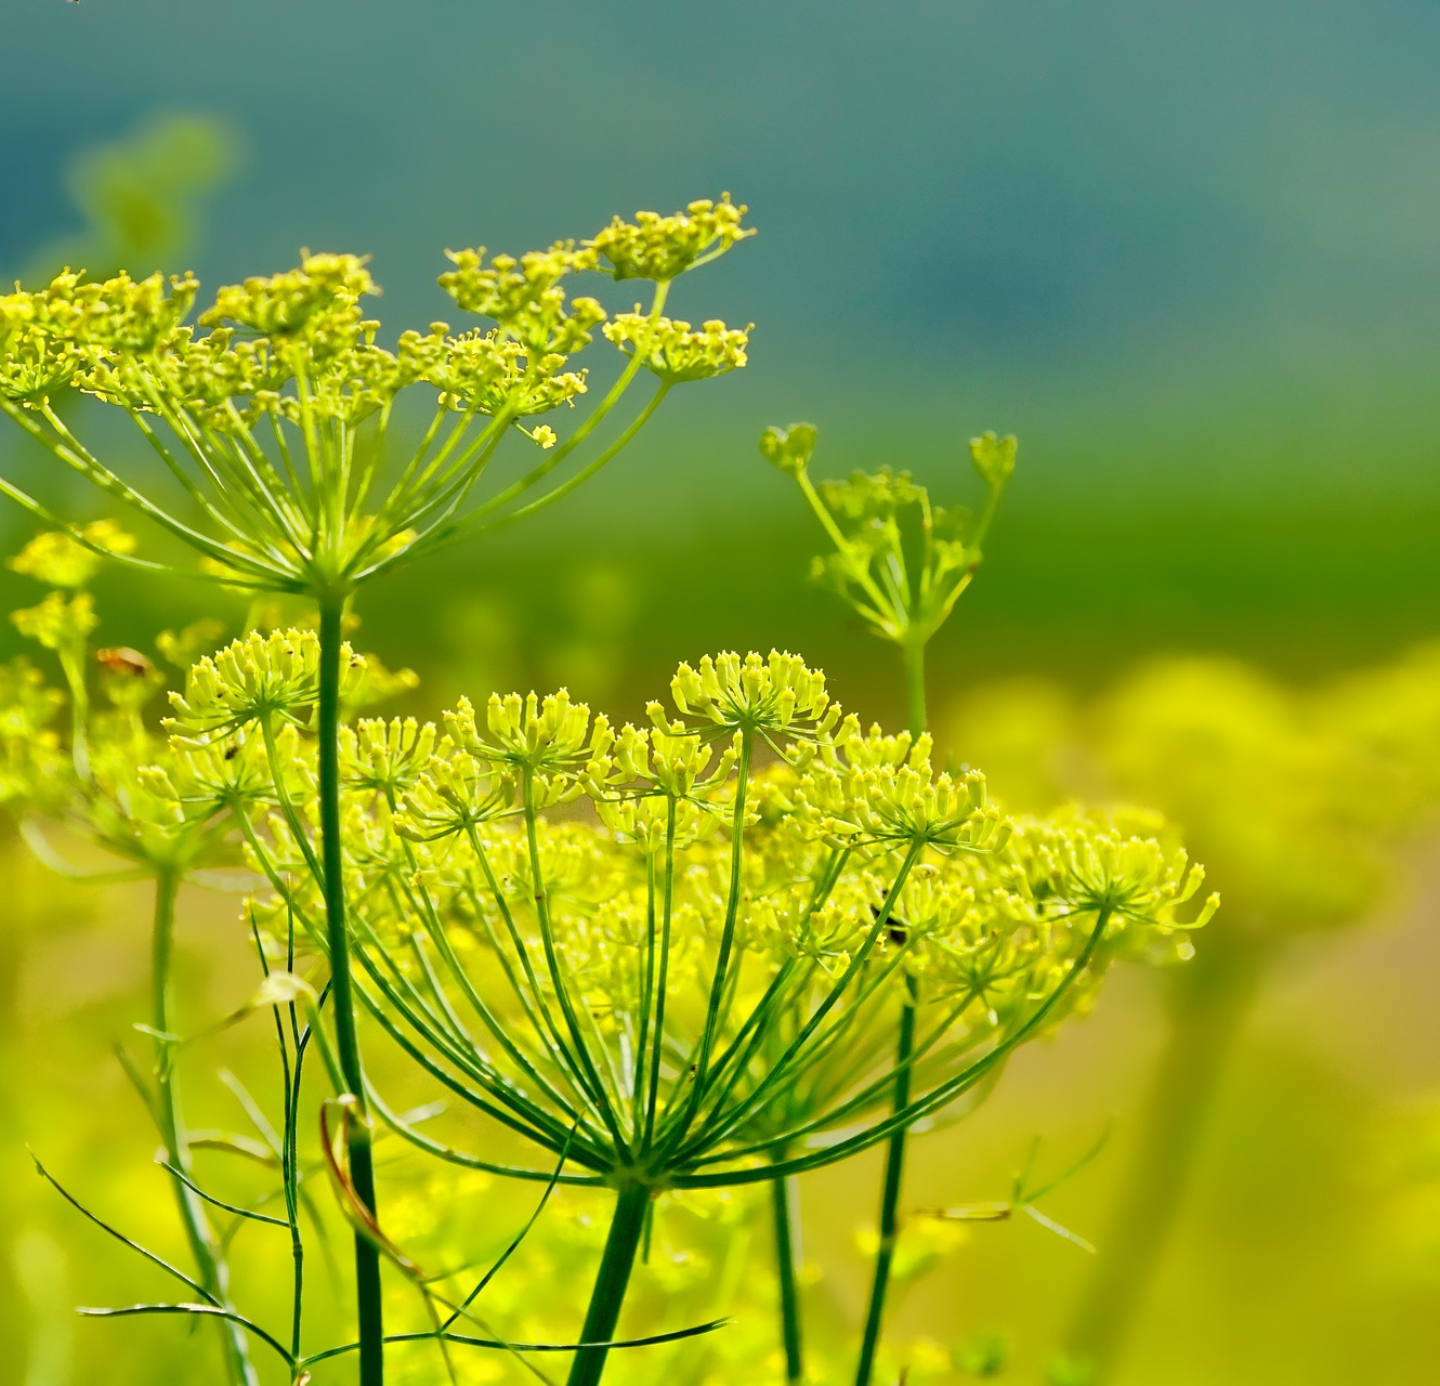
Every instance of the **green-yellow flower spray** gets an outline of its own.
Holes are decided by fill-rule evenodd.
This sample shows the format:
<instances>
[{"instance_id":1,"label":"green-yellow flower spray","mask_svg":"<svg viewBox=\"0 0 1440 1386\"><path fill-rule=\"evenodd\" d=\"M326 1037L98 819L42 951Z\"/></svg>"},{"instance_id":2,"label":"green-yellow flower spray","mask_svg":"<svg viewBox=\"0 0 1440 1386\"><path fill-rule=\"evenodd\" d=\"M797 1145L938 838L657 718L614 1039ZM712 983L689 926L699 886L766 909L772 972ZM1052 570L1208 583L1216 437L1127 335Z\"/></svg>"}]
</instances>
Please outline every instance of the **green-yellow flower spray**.
<instances>
[{"instance_id":1,"label":"green-yellow flower spray","mask_svg":"<svg viewBox=\"0 0 1440 1386\"><path fill-rule=\"evenodd\" d=\"M948 618L982 560L982 545L1015 465L1017 440L988 433L970 441L970 457L988 492L979 514L932 506L927 490L904 472L854 473L847 482L812 483L808 469L818 433L812 425L798 423L785 430L769 428L759 443L763 456L795 479L835 548L814 562L813 577L836 592L860 616L872 633L897 647L901 655L909 733L916 738L928 732L924 660L928 644ZM888 1141L880 1204L879 1241L856 1378L857 1386L868 1386L879 1341L896 1241L907 1132L900 1126ZM775 1191L777 1243L780 1247L783 1316L788 1380L798 1383L803 1371L791 1241L791 1193L777 1184ZM902 1010L898 1033L894 1100L897 1111L908 1105L918 981L912 977L910 998Z\"/></svg>"},{"instance_id":2,"label":"green-yellow flower spray","mask_svg":"<svg viewBox=\"0 0 1440 1386\"><path fill-rule=\"evenodd\" d=\"M308 865L323 888L337 1053L358 1118L349 1125L349 1166L360 1201L374 1214L376 1204L366 1094L351 977L341 827L339 747L343 614L359 587L403 562L537 511L567 494L624 449L675 385L724 373L745 363L745 335L711 322L698 332L661 316L672 282L749 235L729 198L695 203L671 217L641 212L633 223L618 218L587 243L562 242L519 258L461 250L440 282L461 309L493 324L455 335L444 323L401 334L392 347L378 345L379 323L364 317L361 301L377 291L363 260L351 255L306 255L297 270L224 288L192 323L199 283L191 276L91 280L67 270L44 289L0 296L0 410L64 465L201 556L202 574L233 587L303 594L317 606L318 850ZM614 384L565 440L541 418L573 404L587 391L587 372L573 363L609 315L594 298L569 296L569 281L594 272L655 285L649 309L610 322L610 338L628 359ZM179 505L129 481L88 447L55 407L62 396L78 389L126 414L178 487ZM378 1386L384 1373L378 1252L371 1239L357 1232L355 1251L363 1386ZM605 424L642 370L656 378L653 395L620 432L557 484L535 491ZM517 480L479 501L477 492L502 442L518 433L546 454ZM435 400L431 420L418 444L391 460L390 429L398 399L417 390ZM0 491L90 551L105 545L6 478ZM112 556L151 572L169 572L171 565L130 555Z\"/></svg>"}]
</instances>

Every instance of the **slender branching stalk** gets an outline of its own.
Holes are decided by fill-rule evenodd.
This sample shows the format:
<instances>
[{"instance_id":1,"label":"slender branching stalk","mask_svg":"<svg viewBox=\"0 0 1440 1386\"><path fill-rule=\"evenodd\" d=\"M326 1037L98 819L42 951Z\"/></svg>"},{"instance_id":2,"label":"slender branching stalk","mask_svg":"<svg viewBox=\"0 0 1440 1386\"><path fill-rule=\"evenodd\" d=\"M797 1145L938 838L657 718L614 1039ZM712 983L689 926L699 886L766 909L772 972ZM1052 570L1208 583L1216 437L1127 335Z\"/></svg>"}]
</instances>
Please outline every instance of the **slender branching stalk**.
<instances>
[{"instance_id":1,"label":"slender branching stalk","mask_svg":"<svg viewBox=\"0 0 1440 1386\"><path fill-rule=\"evenodd\" d=\"M928 492L903 472L855 473L848 482L814 486L808 468L817 437L813 426L801 424L767 431L760 442L763 455L794 479L834 547L834 553L815 561L814 574L842 597L877 636L898 647L901 658L908 733L917 742L928 733L925 675L926 648L968 586L982 558L982 546L1014 466L1015 438L987 434L970 442L971 458L988 491L979 517L932 506ZM856 1373L857 1386L869 1386L879 1343L898 1227L908 1129L900 1125L888 1138L882 1181L878 1245ZM894 1112L902 1113L909 1104L919 999L917 978L911 974L900 1002L894 1068Z\"/></svg>"},{"instance_id":2,"label":"slender branching stalk","mask_svg":"<svg viewBox=\"0 0 1440 1386\"><path fill-rule=\"evenodd\" d=\"M899 1206L903 1184L908 1128L902 1127L891 1134L885 1149L877 1232L878 1240L856 1369L856 1386L870 1386L884 1320L884 1313L900 1224ZM909 1104L920 982L911 974L901 1001L895 1053L894 1110L902 1113ZM911 639L902 646L909 731L916 738L926 733L925 640Z\"/></svg>"},{"instance_id":3,"label":"slender branching stalk","mask_svg":"<svg viewBox=\"0 0 1440 1386\"><path fill-rule=\"evenodd\" d=\"M172 1031L173 1015L171 1010L173 935L180 876L173 870L162 870L155 875L151 969L152 1002L150 1023L154 1032L155 1066L154 1111L159 1126L167 1165L171 1168L177 1208L200 1282L222 1302L228 1291L225 1268L202 1203L193 1186L193 1169L189 1145L185 1137L176 1069L177 1037ZM250 1386L257 1381L243 1330L232 1321L218 1323L228 1379Z\"/></svg>"},{"instance_id":4,"label":"slender branching stalk","mask_svg":"<svg viewBox=\"0 0 1440 1386\"><path fill-rule=\"evenodd\" d=\"M748 331L712 321L697 330L661 315L672 282L750 235L728 195L667 217L617 218L584 245L564 242L520 258L462 250L439 282L461 310L491 321L490 329L452 335L444 324L402 334L391 351L379 347L359 304L376 289L360 257L310 254L296 271L223 288L197 322L188 321L199 286L192 276L92 281L68 270L43 290L0 296L0 411L59 462L202 557L204 576L236 588L306 595L319 609L318 661L312 690L316 733L318 854L306 844L301 855L324 901L316 930L329 958L336 1063L350 1107L348 1174L369 1230L356 1233L355 1261L361 1386L382 1386L384 1346L374 1170L347 919L340 752L343 613L356 590L400 563L559 502L632 442L675 385L718 377L745 365ZM188 517L129 482L91 450L52 403L75 389L121 409L182 490ZM600 327L625 360L615 383L566 440L538 419L587 393L586 371L566 368ZM83 672L74 665L74 629L89 607L53 603L32 622L57 654L74 689L72 755L82 780L88 773ZM86 528L60 521L48 504L5 479L0 492L59 531L72 548L153 572L168 569ZM386 472L384 450L397 397L412 387L429 391L437 406L431 424L408 459ZM593 297L567 297L565 281L590 271L654 284L649 310L610 315ZM602 429L643 372L656 382L650 398L612 440L555 485L550 474ZM516 432L549 455L486 500L475 497L502 440ZM262 693L255 711L274 767L273 711ZM593 1072L582 1075L600 1112L611 1108ZM226 737L244 725L228 715L207 730ZM276 782L291 829L306 834ZM569 1043L585 1056L571 1016Z\"/></svg>"},{"instance_id":5,"label":"slender branching stalk","mask_svg":"<svg viewBox=\"0 0 1440 1386\"><path fill-rule=\"evenodd\" d=\"M886 1301L900 1226L899 1207L903 1183L908 1127L901 1126L891 1135L885 1146L876 1254L855 1375L856 1386L868 1386L873 1376L875 1356L880 1342ZM907 995L902 1003L895 1056L895 1111L902 1114L910 1103L910 1089L918 1000L918 985L912 976L907 981Z\"/></svg>"},{"instance_id":6,"label":"slender branching stalk","mask_svg":"<svg viewBox=\"0 0 1440 1386\"><path fill-rule=\"evenodd\" d=\"M321 600L319 635L320 660L317 711L318 788L326 937L331 966L332 1020L338 1059L348 1092L357 1103L358 1119L351 1124L349 1144L350 1173L357 1196L373 1216L378 1214L369 1121L365 1109L365 1086L350 968L342 846L339 753L343 596L329 595ZM379 1386L384 1373L383 1308L379 1251L373 1240L357 1229L354 1245L361 1386Z\"/></svg>"}]
</instances>

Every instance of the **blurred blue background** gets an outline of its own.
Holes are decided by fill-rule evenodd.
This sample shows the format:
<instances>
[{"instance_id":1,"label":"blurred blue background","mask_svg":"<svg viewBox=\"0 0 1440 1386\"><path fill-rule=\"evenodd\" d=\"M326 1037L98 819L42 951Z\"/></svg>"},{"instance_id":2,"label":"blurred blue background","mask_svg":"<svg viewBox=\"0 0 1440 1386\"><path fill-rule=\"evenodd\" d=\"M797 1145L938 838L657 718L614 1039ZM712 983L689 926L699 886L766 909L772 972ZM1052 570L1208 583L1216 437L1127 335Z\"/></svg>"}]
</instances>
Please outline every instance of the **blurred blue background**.
<instances>
[{"instance_id":1,"label":"blurred blue background","mask_svg":"<svg viewBox=\"0 0 1440 1386\"><path fill-rule=\"evenodd\" d=\"M160 111L202 111L226 120L249 149L242 171L214 199L186 260L210 283L290 265L301 246L371 252L388 329L427 322L451 306L434 285L447 245L519 249L594 230L613 214L732 189L762 233L684 291L675 312L757 322L750 370L673 405L625 462L531 529L461 561L478 585L523 598L502 674L547 677L533 631L564 627L568 607L617 604L612 641L643 681L703 644L799 644L859 678L870 655L824 599L801 590L811 522L753 449L763 425L806 417L822 426L821 474L885 462L912 467L941 495L964 490L963 439L989 426L1021 435L1023 466L959 636L935 652L942 670L1102 670L1138 647L1224 645L1307 670L1382 651L1429 626L1440 575L1433 349L1440 303L1438 10L1420 3L977 3L657 5L388 3L272 0L200 10L161 0L9 0L0 27L8 77L0 94L0 264L17 272L78 227L62 170L82 149L129 134ZM451 620L449 659L492 617L471 610ZM432 567L394 602L453 587Z\"/></svg>"}]
</instances>

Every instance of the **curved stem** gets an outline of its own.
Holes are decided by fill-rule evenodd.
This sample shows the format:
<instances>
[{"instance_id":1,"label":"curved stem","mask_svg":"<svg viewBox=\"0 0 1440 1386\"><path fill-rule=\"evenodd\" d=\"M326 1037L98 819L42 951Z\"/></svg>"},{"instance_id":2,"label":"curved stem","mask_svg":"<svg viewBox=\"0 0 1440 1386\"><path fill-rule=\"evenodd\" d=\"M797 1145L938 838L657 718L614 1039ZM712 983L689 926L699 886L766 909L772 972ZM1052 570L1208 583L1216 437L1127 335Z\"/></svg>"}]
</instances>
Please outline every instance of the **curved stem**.
<instances>
[{"instance_id":1,"label":"curved stem","mask_svg":"<svg viewBox=\"0 0 1440 1386\"><path fill-rule=\"evenodd\" d=\"M168 1165L179 1175L173 1179L177 1208L201 1285L221 1303L226 1299L226 1276L201 1200L190 1185L193 1179L188 1142L182 1138L183 1122L173 1064L174 1042L171 1036L171 982L174 917L180 877L171 870L156 875L152 931L152 997L151 1024L156 1034L156 1086L154 1108ZM242 1327L225 1320L220 1324L227 1377L231 1382L254 1386L256 1379Z\"/></svg>"},{"instance_id":2,"label":"curved stem","mask_svg":"<svg viewBox=\"0 0 1440 1386\"><path fill-rule=\"evenodd\" d=\"M605 1343L612 1340L642 1236L652 1192L646 1184L635 1182L621 1186L581 1334L583 1343ZM580 1349L576 1355L567 1379L567 1386L599 1386L609 1348Z\"/></svg>"},{"instance_id":3,"label":"curved stem","mask_svg":"<svg viewBox=\"0 0 1440 1386\"><path fill-rule=\"evenodd\" d=\"M782 1336L786 1365L786 1380L789 1386L796 1386L804 1379L802 1325L797 1275L801 1254L798 1184L793 1176L780 1176L771 1181L772 1207L775 1236Z\"/></svg>"},{"instance_id":4,"label":"curved stem","mask_svg":"<svg viewBox=\"0 0 1440 1386\"><path fill-rule=\"evenodd\" d=\"M781 1174L799 1174L841 1161L889 1138L892 1134L937 1112L962 1093L976 1087L1016 1049L1037 1031L1093 960L1113 913L1109 906L1100 908L1087 942L1060 982L1022 1024L961 1071L910 1104L904 1112L896 1112L851 1135L797 1157L784 1159L770 1169L742 1165L737 1162L753 1155L768 1155L774 1143L760 1142L693 1159L692 1166L724 1163L725 1168L716 1172L693 1169L670 1176L671 1188L707 1188L736 1186L773 1178ZM808 1133L804 1127L786 1136L791 1139ZM888 903L880 909L882 918L888 916ZM868 952L868 942L861 950Z\"/></svg>"},{"instance_id":5,"label":"curved stem","mask_svg":"<svg viewBox=\"0 0 1440 1386\"><path fill-rule=\"evenodd\" d=\"M178 521L101 465L70 433L47 406L42 413L56 434L50 435L22 410L0 397L0 411L10 416L23 430L65 464L77 470L101 490L122 500L195 549L234 568L246 569L266 581L273 581L278 575L272 568L238 551L229 549Z\"/></svg>"},{"instance_id":6,"label":"curved stem","mask_svg":"<svg viewBox=\"0 0 1440 1386\"><path fill-rule=\"evenodd\" d=\"M343 595L327 593L320 600L320 662L317 718L321 844L327 939L332 979L333 1020L339 1065L348 1090L358 1103L360 1119L351 1124L349 1142L350 1171L356 1194L373 1216L376 1212L374 1168L350 963L343 875L340 812L339 755L340 697ZM358 1230L354 1239L361 1386L382 1386L384 1370L384 1338L379 1250Z\"/></svg>"},{"instance_id":7,"label":"curved stem","mask_svg":"<svg viewBox=\"0 0 1440 1386\"><path fill-rule=\"evenodd\" d=\"M646 405L622 433L589 464L547 493L482 528L489 529L498 528L528 516L564 497L591 478L629 444L657 410L673 386L666 383L661 385Z\"/></svg>"},{"instance_id":8,"label":"curved stem","mask_svg":"<svg viewBox=\"0 0 1440 1386\"><path fill-rule=\"evenodd\" d=\"M523 811L536 919L552 987L578 1061L577 1076L594 1102L595 1108L624 1159L630 1152L619 1125L616 1107L596 1065L563 971L550 914L548 892L539 842L533 768L527 766L522 777Z\"/></svg>"},{"instance_id":9,"label":"curved stem","mask_svg":"<svg viewBox=\"0 0 1440 1386\"><path fill-rule=\"evenodd\" d=\"M641 369L650 341L648 334L643 343L639 343L620 375L597 406L581 423L569 439L555 447L547 458L504 491L477 508L476 515L487 513L507 503L542 479L583 443L592 431L602 423L624 394ZM661 315L669 290L669 281L658 281L656 285L648 318L651 333Z\"/></svg>"},{"instance_id":10,"label":"curved stem","mask_svg":"<svg viewBox=\"0 0 1440 1386\"><path fill-rule=\"evenodd\" d=\"M991 482L986 502L974 529L968 537L968 546L973 550L979 550L996 514L1005 482Z\"/></svg>"},{"instance_id":11,"label":"curved stem","mask_svg":"<svg viewBox=\"0 0 1440 1386\"><path fill-rule=\"evenodd\" d=\"M703 1152L716 1149L737 1128L783 1089L816 1046L824 1044L824 1035L814 1040L827 1018L847 992L873 952L915 864L923 854L924 842L915 842L909 848L865 938L796 1034L745 1098L734 1104L721 1121L712 1115L712 1129L679 1153L682 1160L700 1164L731 1160L731 1151L707 1155ZM774 1141L741 1148L741 1156L771 1152ZM762 1169L747 1178L737 1171L742 1182L768 1177ZM853 1136L828 1149L853 1144L857 1138ZM813 1153L793 1163L802 1164L813 1158ZM698 1186L686 1175L685 1182ZM776 1173L791 1173L788 1167Z\"/></svg>"}]
</instances>

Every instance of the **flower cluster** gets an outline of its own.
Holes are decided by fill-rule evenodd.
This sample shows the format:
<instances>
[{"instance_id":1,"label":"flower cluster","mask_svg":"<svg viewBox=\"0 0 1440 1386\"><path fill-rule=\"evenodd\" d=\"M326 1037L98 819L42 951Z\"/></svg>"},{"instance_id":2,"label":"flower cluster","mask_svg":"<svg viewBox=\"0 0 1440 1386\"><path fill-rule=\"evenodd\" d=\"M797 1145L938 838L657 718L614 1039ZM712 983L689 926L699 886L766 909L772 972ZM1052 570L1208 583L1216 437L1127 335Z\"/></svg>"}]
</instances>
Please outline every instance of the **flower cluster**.
<instances>
[{"instance_id":1,"label":"flower cluster","mask_svg":"<svg viewBox=\"0 0 1440 1386\"><path fill-rule=\"evenodd\" d=\"M456 268L440 276L440 285L464 311L495 320L498 331L539 358L553 353L565 357L590 343L592 330L606 319L605 309L591 296L567 300L562 281L571 274L596 268L596 253L565 242L518 258L504 254L491 257L487 264L485 248L448 253Z\"/></svg>"},{"instance_id":2,"label":"flower cluster","mask_svg":"<svg viewBox=\"0 0 1440 1386\"><path fill-rule=\"evenodd\" d=\"M690 203L684 212L664 217L651 212L638 212L634 222L627 223L618 217L587 244L608 262L616 279L647 279L666 284L683 273L724 253L737 241L755 233L739 225L747 208L732 204L727 193L717 202L702 200Z\"/></svg>"},{"instance_id":3,"label":"flower cluster","mask_svg":"<svg viewBox=\"0 0 1440 1386\"><path fill-rule=\"evenodd\" d=\"M659 316L669 280L717 256L742 237L740 210L724 199L667 217L641 212L634 223L616 222L588 243L566 241L523 255L490 255L482 248L455 251L439 283L460 309L489 323L455 333L443 322L382 342L380 323L365 316L365 299L380 293L362 256L303 252L298 267L219 288L210 304L194 315L200 284L191 276L93 280L68 269L44 288L0 296L0 411L103 491L200 552L208 573L233 585L321 594L345 592L404 558L515 513L528 513L561 497L620 450L612 445L566 480L518 506L615 409L642 368L665 388L742 368L748 332L712 320L697 331ZM87 446L54 406L76 390L126 413L184 492L174 503L134 485ZM607 338L629 358L619 381L563 441L550 423L536 421L583 398L589 369L577 361L603 323ZM650 310L609 321L598 299L569 292L576 276L607 271L617 277L650 277L658 284ZM514 484L483 501L473 494L498 446L518 432L551 454ZM429 396L436 415L417 446L390 459L385 446L397 399L410 391ZM47 504L6 483L6 493L38 517L54 522ZM628 442L659 402L656 396L621 436Z\"/></svg>"},{"instance_id":4,"label":"flower cluster","mask_svg":"<svg viewBox=\"0 0 1440 1386\"><path fill-rule=\"evenodd\" d=\"M262 635L256 632L197 662L187 674L185 693L172 693L170 699L176 715L169 724L175 729L203 742L251 723L304 724L319 697L319 639L313 631L289 630ZM365 662L346 645L341 653L342 695L353 695L365 672Z\"/></svg>"},{"instance_id":5,"label":"flower cluster","mask_svg":"<svg viewBox=\"0 0 1440 1386\"><path fill-rule=\"evenodd\" d=\"M916 483L909 472L883 467L873 472L854 471L848 480L812 484L808 471L818 436L814 426L797 423L786 429L768 428L759 442L762 455L781 471L795 478L835 547L812 562L812 578L840 595L878 636L910 650L922 648L946 620L982 560L982 544L1002 492L1014 470L1017 440L988 433L970 441L973 467L988 489L987 503L977 516L963 508L934 506L926 488Z\"/></svg>"},{"instance_id":6,"label":"flower cluster","mask_svg":"<svg viewBox=\"0 0 1440 1386\"><path fill-rule=\"evenodd\" d=\"M58 652L70 686L68 694L48 686L40 672L21 659L0 670L0 800L18 817L31 821L32 843L44 842L40 822L57 822L71 835L88 840L141 874L189 871L233 863L237 858L228 811L241 802L252 803L271 797L272 770L254 750L233 742L193 750L147 730L138 713L160 684L151 661L133 649L88 651L87 637L94 619L88 593L80 593L68 602L56 591L29 614L45 613L47 619L17 622L25 635ZM109 709L91 710L87 692L86 654L98 668ZM52 724L68 702L73 713L68 747ZM73 606L85 599L87 622L74 625Z\"/></svg>"},{"instance_id":7,"label":"flower cluster","mask_svg":"<svg viewBox=\"0 0 1440 1386\"><path fill-rule=\"evenodd\" d=\"M1191 906L1200 878L1160 824L1070 814L1011 820L989 802L983 775L936 772L929 738L865 728L833 702L822 674L791 654L723 653L681 666L645 725L616 728L564 692L463 701L436 723L352 717L366 701L405 683L346 647L341 652L338 841L355 990L379 1027L455 1097L567 1164L566 1182L700 1190L756 1182L843 1159L975 1092L1013 1050L1088 1002L1116 957L1179 958L1212 908ZM141 874L170 883L210 867L246 867L263 883L245 911L275 957L335 956L328 921L318 725L320 638L305 628L251 634L192 662L161 737L139 715L160 675L138 650L91 651L71 608L91 593L71 585L41 602L33 634L91 669L72 683L76 730L69 748L52 726L65 700L22 662L0 672L0 798L13 813L76 831ZM94 548L124 548L124 536L95 529L88 549L51 535L32 544L21 567L53 582L88 582ZM374 1114L408 1140L458 1163L542 1176L438 1140L371 1094ZM112 708L99 714L78 705L98 658ZM308 984L283 972L264 995L291 999ZM201 634L194 631L159 642L171 658L185 657ZM914 1043L897 1058L901 1029Z\"/></svg>"},{"instance_id":8,"label":"flower cluster","mask_svg":"<svg viewBox=\"0 0 1440 1386\"><path fill-rule=\"evenodd\" d=\"M605 336L623 351L638 358L643 366L662 381L670 385L715 377L746 366L748 340L753 324L744 329L730 329L720 320L706 321L698 332L687 322L661 317L653 321L638 310L633 313L616 315L604 328Z\"/></svg>"},{"instance_id":9,"label":"flower cluster","mask_svg":"<svg viewBox=\"0 0 1440 1386\"><path fill-rule=\"evenodd\" d=\"M63 695L47 686L41 673L21 658L0 666L0 806L18 805L23 806L48 801L65 764L58 736L51 725L63 703Z\"/></svg>"},{"instance_id":10,"label":"flower cluster","mask_svg":"<svg viewBox=\"0 0 1440 1386\"><path fill-rule=\"evenodd\" d=\"M1440 794L1440 779L1425 780L1424 763L1436 764L1440 740L1440 662L1423 650L1386 668L1350 676L1336 687L1294 693L1254 670L1226 660L1169 660L1144 667L1111 692L1097 709L1094 749L1101 773L1127 798L1157 804L1185 827L1242 906L1233 919L1246 927L1285 932L1330 927L1356 919L1379 897L1392 871L1393 842Z\"/></svg>"},{"instance_id":11,"label":"flower cluster","mask_svg":"<svg viewBox=\"0 0 1440 1386\"><path fill-rule=\"evenodd\" d=\"M564 694L492 697L482 713L464 700L437 727L412 721L362 722L344 736L345 868L363 992L374 1013L458 1092L599 1179L632 1168L661 1183L709 1185L762 1177L766 1152L819 1163L874 1141L887 1115L894 1053L884 1038L908 1000L918 1005L923 1049L915 1059L917 1109L933 1110L974 1085L999 1054L1050 1025L1092 990L1110 959L1128 950L1162 954L1205 917L1180 918L1201 877L1170 850L1113 822L1080 818L1011 822L988 803L980 774L954 778L931 769L928 739L864 731L829 700L823 677L789 654L711 656L676 672L670 706L651 705L651 727L613 727ZM289 792L293 812L256 827L250 850L276 892L260 913L297 921L321 939L318 883L303 869L313 828L303 776ZM304 708L304 651L256 646L246 679L223 676L226 695L207 702L188 691L214 685L224 656L201 662L187 686L188 726L234 727L231 705ZM745 747L766 740L779 758L759 766ZM455 1028L460 1010L470 1010L478 1027Z\"/></svg>"}]
</instances>

